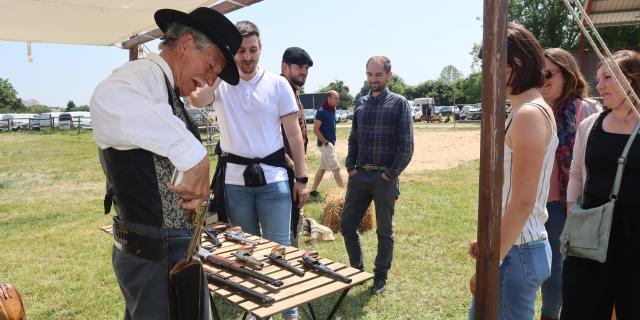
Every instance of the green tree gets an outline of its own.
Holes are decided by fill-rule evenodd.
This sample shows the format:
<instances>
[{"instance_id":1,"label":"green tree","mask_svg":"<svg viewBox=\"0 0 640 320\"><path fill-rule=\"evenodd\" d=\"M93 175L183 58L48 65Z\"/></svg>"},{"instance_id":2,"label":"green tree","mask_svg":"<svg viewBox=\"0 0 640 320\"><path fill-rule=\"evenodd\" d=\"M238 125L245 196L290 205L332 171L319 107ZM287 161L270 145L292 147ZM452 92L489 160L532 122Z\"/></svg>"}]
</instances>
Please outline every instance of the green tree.
<instances>
[{"instance_id":1,"label":"green tree","mask_svg":"<svg viewBox=\"0 0 640 320\"><path fill-rule=\"evenodd\" d=\"M320 89L321 92L326 92L330 90L334 90L339 93L340 101L339 106L338 104L337 109L342 109L346 110L354 104L354 97L349 94L350 89L346 86L342 80L337 80L330 83L326 86Z\"/></svg>"},{"instance_id":2,"label":"green tree","mask_svg":"<svg viewBox=\"0 0 640 320\"><path fill-rule=\"evenodd\" d=\"M580 32L578 25L574 22L571 14L564 5L563 1L555 0L509 0L508 7L508 20L521 24L535 35L543 48L555 47L559 47L570 50L574 50L578 48ZM640 47L640 26L637 25L633 26L625 26L603 27L597 29L608 47L613 48L628 48L635 49Z\"/></svg>"},{"instance_id":3,"label":"green tree","mask_svg":"<svg viewBox=\"0 0 640 320\"><path fill-rule=\"evenodd\" d=\"M482 91L482 72L476 72L471 74L466 78L458 82L462 93L461 99L459 103L476 103L481 101Z\"/></svg>"},{"instance_id":4,"label":"green tree","mask_svg":"<svg viewBox=\"0 0 640 320\"><path fill-rule=\"evenodd\" d=\"M451 65L448 65L443 68L441 72L438 80L450 85L451 85L463 77L463 76L462 72L458 70L455 66Z\"/></svg>"},{"instance_id":5,"label":"green tree","mask_svg":"<svg viewBox=\"0 0 640 320\"><path fill-rule=\"evenodd\" d=\"M0 112L5 113L12 113L23 112L26 108L21 99L17 97L18 93L17 92L8 79L0 78Z\"/></svg>"},{"instance_id":6,"label":"green tree","mask_svg":"<svg viewBox=\"0 0 640 320\"><path fill-rule=\"evenodd\" d=\"M66 110L67 112L72 111L76 108L76 104L71 100L67 103L66 108Z\"/></svg>"},{"instance_id":7,"label":"green tree","mask_svg":"<svg viewBox=\"0 0 640 320\"><path fill-rule=\"evenodd\" d=\"M360 90L359 92L355 97L355 101L357 102L360 98L361 97L369 94L370 90L370 88L368 83L369 82L365 80L363 83L363 85Z\"/></svg>"},{"instance_id":8,"label":"green tree","mask_svg":"<svg viewBox=\"0 0 640 320\"><path fill-rule=\"evenodd\" d=\"M38 104L29 107L29 112L38 114L43 113L51 112L51 108L50 107L45 105Z\"/></svg>"}]
</instances>

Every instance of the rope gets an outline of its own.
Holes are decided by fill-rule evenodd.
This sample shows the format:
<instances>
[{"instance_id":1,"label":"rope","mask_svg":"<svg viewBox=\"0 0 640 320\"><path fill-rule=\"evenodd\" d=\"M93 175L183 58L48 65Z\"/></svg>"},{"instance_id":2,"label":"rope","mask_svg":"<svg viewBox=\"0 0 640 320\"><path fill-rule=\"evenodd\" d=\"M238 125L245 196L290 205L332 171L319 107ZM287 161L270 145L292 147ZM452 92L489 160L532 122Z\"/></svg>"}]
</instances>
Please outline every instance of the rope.
<instances>
[{"instance_id":1,"label":"rope","mask_svg":"<svg viewBox=\"0 0 640 320\"><path fill-rule=\"evenodd\" d=\"M571 5L570 0L563 0L564 4L571 13L578 24L582 32L589 42L600 59L607 68L621 92L626 92L625 101L632 105L632 110L638 119L640 119L640 114L638 111L636 106L640 105L640 100L631 86L627 78L623 76L621 80L617 77L620 75L624 75L617 63L607 63L606 59L592 38L578 14ZM599 34L585 10L578 0L572 0L579 10L596 37L599 43L605 51L608 59L614 61L610 51ZM615 73L611 68L612 64L616 70ZM636 102L635 104L631 99L632 97Z\"/></svg>"}]
</instances>

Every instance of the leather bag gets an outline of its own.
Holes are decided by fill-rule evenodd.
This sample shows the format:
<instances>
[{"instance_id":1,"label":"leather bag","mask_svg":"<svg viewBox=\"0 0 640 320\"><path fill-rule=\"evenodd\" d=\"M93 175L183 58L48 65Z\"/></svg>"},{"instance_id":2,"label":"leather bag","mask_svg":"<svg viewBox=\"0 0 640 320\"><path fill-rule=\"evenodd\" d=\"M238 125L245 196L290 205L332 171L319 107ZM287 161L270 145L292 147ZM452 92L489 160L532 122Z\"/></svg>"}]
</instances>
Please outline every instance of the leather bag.
<instances>
[{"instance_id":1,"label":"leather bag","mask_svg":"<svg viewBox=\"0 0 640 320\"><path fill-rule=\"evenodd\" d=\"M24 320L26 319L24 307L22 302L21 297L17 290L12 284L8 283L0 283L0 320Z\"/></svg>"},{"instance_id":2,"label":"leather bag","mask_svg":"<svg viewBox=\"0 0 640 320\"><path fill-rule=\"evenodd\" d=\"M202 297L204 291L203 268L200 261L194 259L190 260L181 260L173 267L169 274L170 292L170 319L175 320L192 320L203 319L205 310Z\"/></svg>"},{"instance_id":3,"label":"leather bag","mask_svg":"<svg viewBox=\"0 0 640 320\"><path fill-rule=\"evenodd\" d=\"M616 174L609 201L603 205L585 210L582 206L581 198L569 209L564 229L560 237L560 250L562 254L582 258L593 260L604 263L606 260L615 203L617 199L624 169L626 163L629 150L640 128L640 122L638 122L632 131L628 141L621 155L618 159L618 164Z\"/></svg>"}]
</instances>

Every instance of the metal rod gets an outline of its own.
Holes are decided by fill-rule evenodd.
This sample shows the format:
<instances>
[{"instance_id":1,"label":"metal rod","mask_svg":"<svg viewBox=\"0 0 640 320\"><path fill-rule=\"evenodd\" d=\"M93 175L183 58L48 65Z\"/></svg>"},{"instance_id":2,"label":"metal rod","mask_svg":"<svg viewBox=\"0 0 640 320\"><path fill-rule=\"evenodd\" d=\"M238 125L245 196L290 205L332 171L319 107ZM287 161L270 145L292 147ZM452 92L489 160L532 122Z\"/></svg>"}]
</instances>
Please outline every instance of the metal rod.
<instances>
[{"instance_id":1,"label":"metal rod","mask_svg":"<svg viewBox=\"0 0 640 320\"><path fill-rule=\"evenodd\" d=\"M624 75L617 63L608 63L586 28L582 21L584 19L591 29L599 43L603 48L608 59L613 61L613 57L608 47L599 34L585 10L579 2L574 0L574 3L584 17L581 19L578 14L573 8L568 0L563 0L564 4L573 16L575 21L577 22L582 32L600 59L607 68L619 89L623 92L626 92L625 100L632 105L632 110L638 119L640 119L640 114L638 111L636 106L640 105L640 100ZM616 72L611 69L611 64L615 68ZM636 102L631 101L632 97ZM618 78L619 74L623 78Z\"/></svg>"},{"instance_id":2,"label":"metal rod","mask_svg":"<svg viewBox=\"0 0 640 320\"><path fill-rule=\"evenodd\" d=\"M481 134L478 228L478 256L476 262L476 268L475 319L481 320L496 319L497 315L499 283L498 272L498 267L500 255L500 229L502 202L505 102L506 38L506 26L507 0L484 0L482 79L483 83L483 94L482 98L483 110Z\"/></svg>"}]
</instances>

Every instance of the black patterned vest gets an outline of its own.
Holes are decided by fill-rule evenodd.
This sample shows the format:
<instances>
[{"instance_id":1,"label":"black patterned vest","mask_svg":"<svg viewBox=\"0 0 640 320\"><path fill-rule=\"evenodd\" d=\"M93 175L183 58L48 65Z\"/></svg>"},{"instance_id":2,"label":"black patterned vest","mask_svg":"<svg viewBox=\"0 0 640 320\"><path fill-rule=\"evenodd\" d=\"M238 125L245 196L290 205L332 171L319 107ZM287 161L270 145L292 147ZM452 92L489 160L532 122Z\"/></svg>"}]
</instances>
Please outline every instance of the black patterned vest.
<instances>
[{"instance_id":1,"label":"black patterned vest","mask_svg":"<svg viewBox=\"0 0 640 320\"><path fill-rule=\"evenodd\" d=\"M105 198L105 213L110 212L111 202L116 205L116 211L119 217L126 221L159 227L175 228L191 228L186 211L177 205L178 195L168 190L165 183L171 180L172 173L175 168L168 158L164 157L143 149L119 150L112 148L107 148L100 151L101 162L107 178L107 194ZM183 104L178 95L173 89L165 73L165 80L167 87L169 99L173 114L185 122L190 132L200 141L200 136L195 125L185 109ZM129 125L136 125L134 122Z\"/></svg>"}]
</instances>

